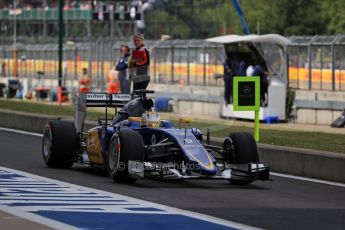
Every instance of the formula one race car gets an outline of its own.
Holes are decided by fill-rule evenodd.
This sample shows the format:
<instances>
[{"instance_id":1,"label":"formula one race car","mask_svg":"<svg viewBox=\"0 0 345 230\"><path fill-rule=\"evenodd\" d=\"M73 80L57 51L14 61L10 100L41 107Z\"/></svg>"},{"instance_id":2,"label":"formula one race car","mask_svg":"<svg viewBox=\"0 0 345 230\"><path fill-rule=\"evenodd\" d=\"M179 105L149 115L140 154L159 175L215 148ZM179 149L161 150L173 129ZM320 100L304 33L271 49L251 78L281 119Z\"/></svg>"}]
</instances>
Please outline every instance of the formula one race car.
<instances>
[{"instance_id":1,"label":"formula one race car","mask_svg":"<svg viewBox=\"0 0 345 230\"><path fill-rule=\"evenodd\" d=\"M152 112L153 100L145 96L154 91L138 90L133 94L81 93L75 102L75 117L73 122L57 120L48 122L44 131L42 146L43 158L48 167L70 168L75 162L85 165L105 168L113 180L119 182L133 182L140 178L149 177L187 179L201 178L208 179L224 179L236 184L248 184L256 180L269 180L269 167L259 163L257 144L251 135L247 133L233 133L225 138L222 146L215 146L210 144L209 131L207 135L207 140L203 143L203 135L198 128L175 128L170 120L161 120L157 113ZM105 119L99 119L97 126L83 133L83 129L87 107L105 107ZM115 108L115 118L110 122L108 118L108 108ZM185 118L179 122L188 122ZM123 108L118 112L116 111L119 107Z\"/></svg>"}]
</instances>

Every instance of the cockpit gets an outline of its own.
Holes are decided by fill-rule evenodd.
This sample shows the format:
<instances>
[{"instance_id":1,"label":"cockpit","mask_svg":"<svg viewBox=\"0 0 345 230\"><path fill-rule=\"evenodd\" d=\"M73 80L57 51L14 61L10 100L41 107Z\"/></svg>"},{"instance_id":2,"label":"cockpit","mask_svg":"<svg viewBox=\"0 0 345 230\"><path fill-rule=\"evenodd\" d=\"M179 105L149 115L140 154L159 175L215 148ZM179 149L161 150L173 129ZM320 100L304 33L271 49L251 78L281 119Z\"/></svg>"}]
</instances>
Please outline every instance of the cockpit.
<instances>
[{"instance_id":1,"label":"cockpit","mask_svg":"<svg viewBox=\"0 0 345 230\"><path fill-rule=\"evenodd\" d=\"M129 102L123 107L121 111L120 110L112 122L112 126L114 126L120 122L126 120L130 122L138 122L141 124L139 125L144 125L147 127L157 127L159 126L160 118L158 114L151 111L154 105L154 104L153 100L149 98L143 97L139 97L134 99Z\"/></svg>"}]
</instances>

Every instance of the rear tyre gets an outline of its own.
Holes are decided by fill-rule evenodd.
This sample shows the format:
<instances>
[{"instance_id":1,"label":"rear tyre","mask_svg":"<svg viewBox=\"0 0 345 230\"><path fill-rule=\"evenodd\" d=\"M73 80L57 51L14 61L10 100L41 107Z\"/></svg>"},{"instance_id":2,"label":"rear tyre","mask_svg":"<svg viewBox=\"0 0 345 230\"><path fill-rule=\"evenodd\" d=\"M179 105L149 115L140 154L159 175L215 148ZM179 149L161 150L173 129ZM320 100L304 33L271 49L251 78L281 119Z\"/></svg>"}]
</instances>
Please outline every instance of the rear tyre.
<instances>
[{"instance_id":1,"label":"rear tyre","mask_svg":"<svg viewBox=\"0 0 345 230\"><path fill-rule=\"evenodd\" d=\"M136 181L136 178L131 177L128 173L128 161L143 161L144 153L144 144L141 135L137 132L130 129L125 129L118 132L119 133L115 133L111 139L108 152L107 168L109 175L114 181L122 183L132 183Z\"/></svg>"},{"instance_id":2,"label":"rear tyre","mask_svg":"<svg viewBox=\"0 0 345 230\"><path fill-rule=\"evenodd\" d=\"M229 161L229 163L233 164L237 164L258 163L259 159L257 145L252 135L248 134L250 133L236 132L238 133L232 133L229 135L229 139L225 139L223 146L230 143L227 142L231 141L234 148L232 155L228 157ZM253 182L252 180L237 180L231 179L228 181L232 184L242 185L249 184Z\"/></svg>"},{"instance_id":3,"label":"rear tyre","mask_svg":"<svg viewBox=\"0 0 345 230\"><path fill-rule=\"evenodd\" d=\"M55 120L57 121L49 121L46 126L43 134L42 147L43 160L48 167L59 168L70 168L73 164L76 158L77 136L76 131L74 123L65 121Z\"/></svg>"}]
</instances>

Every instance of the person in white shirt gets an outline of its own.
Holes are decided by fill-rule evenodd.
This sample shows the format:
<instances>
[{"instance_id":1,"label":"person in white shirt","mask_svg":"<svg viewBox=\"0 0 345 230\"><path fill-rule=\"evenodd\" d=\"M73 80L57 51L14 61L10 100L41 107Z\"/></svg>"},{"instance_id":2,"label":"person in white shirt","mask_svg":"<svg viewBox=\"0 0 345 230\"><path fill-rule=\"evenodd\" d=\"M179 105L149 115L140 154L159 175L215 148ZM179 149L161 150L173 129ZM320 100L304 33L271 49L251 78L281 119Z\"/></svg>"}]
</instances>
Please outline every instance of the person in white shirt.
<instances>
[{"instance_id":1,"label":"person in white shirt","mask_svg":"<svg viewBox=\"0 0 345 230\"><path fill-rule=\"evenodd\" d=\"M254 66L253 65L249 65L246 70L246 76L253 76L254 70Z\"/></svg>"}]
</instances>

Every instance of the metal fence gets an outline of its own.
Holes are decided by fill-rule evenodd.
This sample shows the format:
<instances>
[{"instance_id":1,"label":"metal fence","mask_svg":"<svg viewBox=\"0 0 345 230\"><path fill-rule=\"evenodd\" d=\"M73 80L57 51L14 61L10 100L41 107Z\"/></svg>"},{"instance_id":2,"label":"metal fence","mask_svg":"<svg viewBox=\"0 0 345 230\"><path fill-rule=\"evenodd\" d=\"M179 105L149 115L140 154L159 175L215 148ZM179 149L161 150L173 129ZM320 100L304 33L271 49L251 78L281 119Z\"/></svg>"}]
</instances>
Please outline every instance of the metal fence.
<instances>
[{"instance_id":1,"label":"metal fence","mask_svg":"<svg viewBox=\"0 0 345 230\"><path fill-rule=\"evenodd\" d=\"M291 37L290 39L292 43L288 48L289 58L289 80L291 87L299 89L316 90L322 90L345 91L345 35L339 35L337 36L325 36L303 37Z\"/></svg>"},{"instance_id":2,"label":"metal fence","mask_svg":"<svg viewBox=\"0 0 345 230\"><path fill-rule=\"evenodd\" d=\"M151 82L166 84L201 85L208 86L221 86L223 81L214 77L216 73L223 74L224 51L222 46L200 40L148 40L144 43L150 50L150 62ZM334 36L290 37L292 44L288 47L289 59L289 83L291 87L297 89L345 91L345 36ZM64 45L64 52L63 75L65 80L77 80L83 73L83 69L87 69L89 75L92 79L92 87L97 90L104 90L114 65L121 57L120 48L123 43L133 47L131 41L118 40L116 41L104 38L90 41L66 41ZM58 64L57 45L50 43L48 44L17 44L17 66L19 78L37 79L37 71L44 72L43 78L51 79L52 85L57 81ZM0 77L13 76L13 45L0 44Z\"/></svg>"},{"instance_id":3,"label":"metal fence","mask_svg":"<svg viewBox=\"0 0 345 230\"><path fill-rule=\"evenodd\" d=\"M214 78L214 72L222 73L223 46L207 43L203 40L167 40L165 41L145 41L145 45L150 49L150 63L151 81L156 83L169 84L200 85L221 85L222 81ZM63 75L65 80L77 80L83 73L83 69L87 69L89 75L92 79L92 85L95 89L104 90L111 70L116 62L121 58L120 48L123 43L133 47L130 41L113 41L105 39L99 39L87 42L78 42L68 41L64 43L63 64ZM58 75L58 67L57 44L17 44L17 72L19 78L27 78L32 79L37 78L37 71L45 72L43 78L47 79L56 80ZM13 76L13 69L14 65L13 60L13 46L0 45L0 63L2 63L1 76Z\"/></svg>"}]
</instances>

